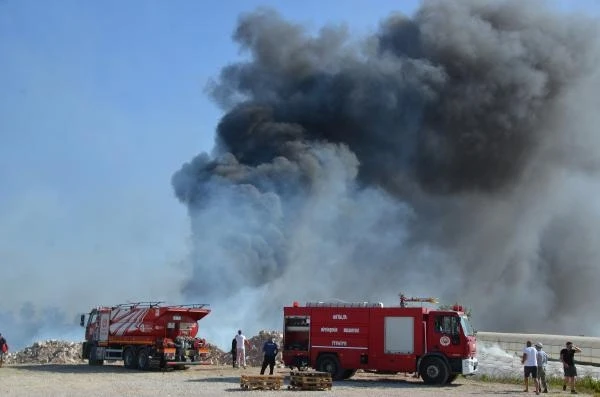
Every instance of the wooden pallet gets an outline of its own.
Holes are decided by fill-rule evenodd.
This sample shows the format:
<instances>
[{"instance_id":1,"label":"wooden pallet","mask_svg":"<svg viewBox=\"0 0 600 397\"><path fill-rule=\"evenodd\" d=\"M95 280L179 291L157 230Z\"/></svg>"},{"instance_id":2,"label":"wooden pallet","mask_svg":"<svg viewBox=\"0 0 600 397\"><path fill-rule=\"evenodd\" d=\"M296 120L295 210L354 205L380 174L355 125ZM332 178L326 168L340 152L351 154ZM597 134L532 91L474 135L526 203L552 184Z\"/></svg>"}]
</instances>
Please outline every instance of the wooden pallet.
<instances>
[{"instance_id":1,"label":"wooden pallet","mask_svg":"<svg viewBox=\"0 0 600 397\"><path fill-rule=\"evenodd\" d=\"M283 382L283 376L279 375L258 375L254 376L248 375L241 375L240 383L241 389L252 390L278 390L282 388Z\"/></svg>"},{"instance_id":2,"label":"wooden pallet","mask_svg":"<svg viewBox=\"0 0 600 397\"><path fill-rule=\"evenodd\" d=\"M308 377L323 378L331 378L331 374L328 372L322 372L311 370L303 370L301 371L292 371L290 372L290 376Z\"/></svg>"},{"instance_id":3,"label":"wooden pallet","mask_svg":"<svg viewBox=\"0 0 600 397\"><path fill-rule=\"evenodd\" d=\"M332 379L331 374L326 372L305 371L293 372L290 373L290 381L288 389L299 390L331 390L332 386Z\"/></svg>"}]
</instances>

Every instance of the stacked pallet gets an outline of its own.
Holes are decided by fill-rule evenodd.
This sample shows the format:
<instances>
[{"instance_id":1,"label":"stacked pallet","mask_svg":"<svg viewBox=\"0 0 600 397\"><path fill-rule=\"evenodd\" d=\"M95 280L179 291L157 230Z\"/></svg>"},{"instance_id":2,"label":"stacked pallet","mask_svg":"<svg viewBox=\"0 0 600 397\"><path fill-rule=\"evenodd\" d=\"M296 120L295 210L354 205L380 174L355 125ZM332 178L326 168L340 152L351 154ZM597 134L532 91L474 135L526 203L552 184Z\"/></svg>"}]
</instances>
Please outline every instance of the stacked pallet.
<instances>
[{"instance_id":1,"label":"stacked pallet","mask_svg":"<svg viewBox=\"0 0 600 397\"><path fill-rule=\"evenodd\" d=\"M282 388L283 382L283 376L279 375L257 375L253 376L249 375L241 375L240 385L242 389L251 390L278 390Z\"/></svg>"},{"instance_id":2,"label":"stacked pallet","mask_svg":"<svg viewBox=\"0 0 600 397\"><path fill-rule=\"evenodd\" d=\"M288 389L299 390L331 390L332 386L332 379L331 374L327 372L307 371L292 371L290 374L290 381Z\"/></svg>"}]
</instances>

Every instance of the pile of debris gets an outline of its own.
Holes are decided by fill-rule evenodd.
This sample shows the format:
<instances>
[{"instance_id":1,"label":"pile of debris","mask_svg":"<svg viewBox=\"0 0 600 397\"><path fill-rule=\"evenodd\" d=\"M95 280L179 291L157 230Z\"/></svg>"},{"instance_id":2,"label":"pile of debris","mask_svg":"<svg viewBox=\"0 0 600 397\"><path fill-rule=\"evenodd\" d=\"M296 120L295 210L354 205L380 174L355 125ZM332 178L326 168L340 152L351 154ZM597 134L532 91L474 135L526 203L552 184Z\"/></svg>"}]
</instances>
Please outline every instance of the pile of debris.
<instances>
[{"instance_id":1,"label":"pile of debris","mask_svg":"<svg viewBox=\"0 0 600 397\"><path fill-rule=\"evenodd\" d=\"M47 340L40 342L36 342L31 346L17 352L9 352L4 358L4 364L76 364L82 362L82 343L53 340Z\"/></svg>"},{"instance_id":2,"label":"pile of debris","mask_svg":"<svg viewBox=\"0 0 600 397\"><path fill-rule=\"evenodd\" d=\"M272 338L275 343L277 343L281 349L283 337L282 333L277 331L269 331L263 330L256 336L249 338L250 347L246 347L246 362L248 366L261 366L263 359L263 355L262 348L265 342ZM209 359L213 365L225 365L232 366L232 355L230 351L223 351L215 346L209 344ZM276 359L277 366L282 368L281 353L279 353ZM232 335L233 340L234 335Z\"/></svg>"},{"instance_id":3,"label":"pile of debris","mask_svg":"<svg viewBox=\"0 0 600 397\"><path fill-rule=\"evenodd\" d=\"M82 343L53 340L47 340L42 342L36 342L31 346L17 352L9 352L4 359L4 364L76 364L88 362L82 359ZM250 347L246 347L247 366L261 366L263 359L262 348L265 342L272 337L274 342L281 346L283 337L281 332L273 331L260 331L258 335L249 339ZM207 361L214 365L232 365L232 356L230 351L224 351L209 343L209 354ZM281 359L281 354L278 354L276 361L279 366L283 366Z\"/></svg>"}]
</instances>

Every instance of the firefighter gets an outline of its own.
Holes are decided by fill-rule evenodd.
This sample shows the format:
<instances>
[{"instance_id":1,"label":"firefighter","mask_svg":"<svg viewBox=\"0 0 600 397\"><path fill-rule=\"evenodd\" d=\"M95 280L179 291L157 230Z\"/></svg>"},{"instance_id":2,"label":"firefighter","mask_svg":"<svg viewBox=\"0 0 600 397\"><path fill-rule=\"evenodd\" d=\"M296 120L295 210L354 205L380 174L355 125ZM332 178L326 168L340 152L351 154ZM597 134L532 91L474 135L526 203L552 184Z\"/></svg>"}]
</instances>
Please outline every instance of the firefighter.
<instances>
[{"instance_id":1,"label":"firefighter","mask_svg":"<svg viewBox=\"0 0 600 397\"><path fill-rule=\"evenodd\" d=\"M263 348L264 357L262 365L260 374L263 375L267 366L269 366L270 371L270 375L273 375L273 372L275 364L275 359L278 352L278 345L273 341L273 337L269 337L268 341L264 343Z\"/></svg>"}]
</instances>

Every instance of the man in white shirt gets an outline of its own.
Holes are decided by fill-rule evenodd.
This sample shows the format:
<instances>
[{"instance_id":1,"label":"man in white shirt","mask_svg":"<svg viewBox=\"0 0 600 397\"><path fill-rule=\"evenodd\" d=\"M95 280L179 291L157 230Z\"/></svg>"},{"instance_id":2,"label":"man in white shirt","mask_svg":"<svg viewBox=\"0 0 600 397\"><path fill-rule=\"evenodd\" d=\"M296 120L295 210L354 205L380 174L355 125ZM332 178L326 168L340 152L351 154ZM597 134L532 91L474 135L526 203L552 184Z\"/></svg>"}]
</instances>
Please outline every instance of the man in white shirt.
<instances>
[{"instance_id":1,"label":"man in white shirt","mask_svg":"<svg viewBox=\"0 0 600 397\"><path fill-rule=\"evenodd\" d=\"M526 347L523 349L522 364L524 364L524 372L525 392L528 392L528 380L530 375L532 376L534 383L536 394L540 393L539 381L537 377L537 351L532 345L531 341L526 341Z\"/></svg>"},{"instance_id":2,"label":"man in white shirt","mask_svg":"<svg viewBox=\"0 0 600 397\"><path fill-rule=\"evenodd\" d=\"M238 330L238 334L235 336L236 342L237 359L238 369L241 365L245 370L246 366L246 360L245 347L247 344L249 345L247 338L243 335L241 330Z\"/></svg>"}]
</instances>

